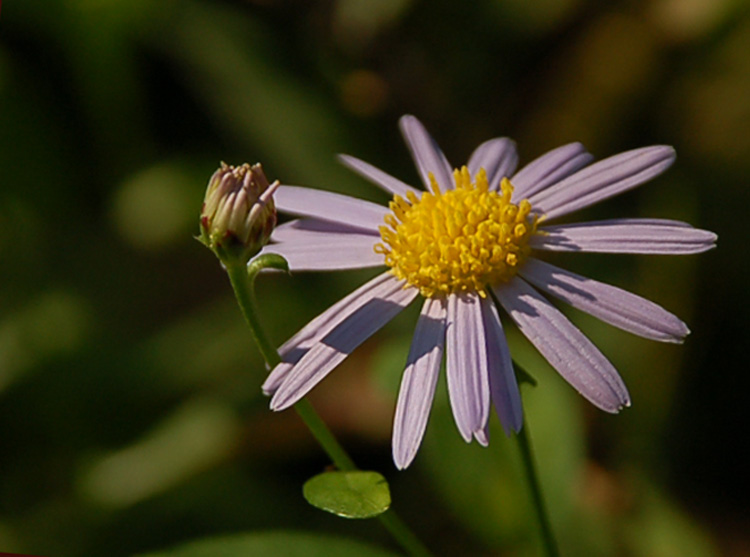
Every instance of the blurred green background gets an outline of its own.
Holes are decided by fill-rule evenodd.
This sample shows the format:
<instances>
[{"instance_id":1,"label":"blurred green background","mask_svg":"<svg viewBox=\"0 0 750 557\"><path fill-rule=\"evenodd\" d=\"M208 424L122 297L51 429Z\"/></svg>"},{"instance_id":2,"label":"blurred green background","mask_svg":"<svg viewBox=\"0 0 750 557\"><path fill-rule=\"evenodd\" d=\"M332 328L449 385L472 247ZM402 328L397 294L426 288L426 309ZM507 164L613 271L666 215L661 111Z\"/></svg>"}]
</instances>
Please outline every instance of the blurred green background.
<instances>
[{"instance_id":1,"label":"blurred green background","mask_svg":"<svg viewBox=\"0 0 750 557\"><path fill-rule=\"evenodd\" d=\"M526 411L553 520L564 554L646 556L750 554L747 370L748 306L747 232L739 226L750 204L750 8L743 0L480 0L475 2L410 0L7 0L0 22L0 550L54 556L119 556L151 552L213 535L271 536L265 555L290 555L295 542L312 551L317 535L339 536L398 551L376 521L345 521L309 507L301 496L301 484L329 463L292 412L272 414L258 388L266 374L216 259L193 238L206 181L220 162L262 162L270 179L339 191L383 202L381 193L335 163L336 152L351 153L413 184L418 178L395 125L400 114L414 113L427 125L454 164L460 164L480 141L503 134L517 139L523 163L564 142L580 140L599 158L651 143L675 145L677 165L655 182L574 216L577 220L634 216L682 219L719 233L719 250L689 257L568 255L551 259L568 268L649 297L685 319L694 331L684 346L667 346L634 337L565 308L619 368L632 393L633 407L614 417L595 410L569 388L513 330L510 348L539 381L538 388L524 387ZM443 383L438 393L424 446L410 470L397 473L390 459L390 432L394 401L417 314L414 306L363 346L314 391L313 402L362 467L381 471L390 480L395 508L437 555L537 555L538 544L513 441L504 437L494 416L491 448L463 444L453 424ZM269 331L279 343L374 272L263 277L257 285Z\"/></svg>"}]
</instances>

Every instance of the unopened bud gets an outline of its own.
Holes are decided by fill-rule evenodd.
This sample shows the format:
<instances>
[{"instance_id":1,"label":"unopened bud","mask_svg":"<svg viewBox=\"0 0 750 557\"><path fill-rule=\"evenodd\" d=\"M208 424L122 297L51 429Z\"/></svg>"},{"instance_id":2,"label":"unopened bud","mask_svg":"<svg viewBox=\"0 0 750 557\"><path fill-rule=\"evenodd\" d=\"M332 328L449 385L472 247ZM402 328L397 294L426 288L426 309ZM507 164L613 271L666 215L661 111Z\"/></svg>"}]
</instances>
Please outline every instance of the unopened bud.
<instances>
[{"instance_id":1,"label":"unopened bud","mask_svg":"<svg viewBox=\"0 0 750 557\"><path fill-rule=\"evenodd\" d=\"M200 224L201 231L199 240L216 253L223 262L241 260L246 262L266 244L276 223L276 211L272 196L279 185L279 181L269 184L260 164L251 165L247 164L236 167L222 163L220 168L212 175L208 185L201 213Z\"/></svg>"}]
</instances>

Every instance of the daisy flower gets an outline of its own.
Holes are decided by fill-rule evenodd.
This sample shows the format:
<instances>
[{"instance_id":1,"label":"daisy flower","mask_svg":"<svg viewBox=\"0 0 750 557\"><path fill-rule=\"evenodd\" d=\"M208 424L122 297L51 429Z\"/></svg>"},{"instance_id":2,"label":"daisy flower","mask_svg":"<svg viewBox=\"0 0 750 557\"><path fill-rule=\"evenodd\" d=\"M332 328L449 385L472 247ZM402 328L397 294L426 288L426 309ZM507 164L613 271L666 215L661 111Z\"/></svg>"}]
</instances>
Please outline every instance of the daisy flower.
<instances>
[{"instance_id":1,"label":"daisy flower","mask_svg":"<svg viewBox=\"0 0 750 557\"><path fill-rule=\"evenodd\" d=\"M400 127L426 190L417 189L355 157L341 155L341 162L394 197L388 207L330 192L282 184L274 195L278 210L299 217L276 228L263 252L283 255L293 271L322 271L384 266L388 269L319 315L279 348L283 362L274 368L262 387L275 411L294 405L361 344L419 296L422 305L402 379L394 419L392 448L395 465L402 470L412 462L424 435L444 353L449 399L457 428L463 438L487 446L490 409L493 405L507 434L521 429L523 417L520 396L498 306L503 310L560 375L594 405L612 414L630 404L629 392L612 364L543 294L550 295L615 326L641 336L665 342L681 342L690 331L681 320L654 303L616 287L574 274L536 258L533 252L554 251L665 254L699 253L715 246L716 235L681 222L658 219L619 219L573 224L550 224L557 218L629 190L664 172L674 162L675 152L670 146L653 146L628 151L592 164L593 158L580 143L572 143L548 152L516 172L518 158L514 142L505 137L482 142L462 168L453 170L437 144L415 116L402 116Z\"/></svg>"}]
</instances>

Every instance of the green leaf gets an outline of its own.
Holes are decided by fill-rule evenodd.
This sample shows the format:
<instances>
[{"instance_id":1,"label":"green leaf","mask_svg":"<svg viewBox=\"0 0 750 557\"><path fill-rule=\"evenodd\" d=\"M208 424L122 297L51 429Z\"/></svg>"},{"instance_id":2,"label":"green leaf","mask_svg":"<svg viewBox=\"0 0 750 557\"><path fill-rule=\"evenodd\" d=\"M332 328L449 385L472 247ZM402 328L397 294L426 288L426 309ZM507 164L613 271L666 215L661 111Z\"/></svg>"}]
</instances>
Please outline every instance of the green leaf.
<instances>
[{"instance_id":1,"label":"green leaf","mask_svg":"<svg viewBox=\"0 0 750 557\"><path fill-rule=\"evenodd\" d=\"M369 471L359 471L349 472L337 471L320 474L307 481L303 487L303 495L310 504L318 508L346 518L371 518L381 514L389 508L391 501L389 487L385 478L380 473Z\"/></svg>"},{"instance_id":2,"label":"green leaf","mask_svg":"<svg viewBox=\"0 0 750 557\"><path fill-rule=\"evenodd\" d=\"M360 557L396 557L393 553L356 541L328 535L320 535L291 531L278 531L226 536L195 541L163 551L141 555L141 557L244 557L248 556L259 557L349 557L353 555Z\"/></svg>"}]
</instances>

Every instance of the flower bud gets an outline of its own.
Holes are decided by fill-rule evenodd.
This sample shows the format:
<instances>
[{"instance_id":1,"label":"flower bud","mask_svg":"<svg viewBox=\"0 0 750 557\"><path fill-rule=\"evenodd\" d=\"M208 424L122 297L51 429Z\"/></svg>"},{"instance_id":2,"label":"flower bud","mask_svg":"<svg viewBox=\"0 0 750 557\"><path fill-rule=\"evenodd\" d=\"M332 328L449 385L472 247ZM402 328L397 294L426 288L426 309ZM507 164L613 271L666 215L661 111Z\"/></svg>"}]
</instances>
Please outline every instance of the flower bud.
<instances>
[{"instance_id":1,"label":"flower bud","mask_svg":"<svg viewBox=\"0 0 750 557\"><path fill-rule=\"evenodd\" d=\"M259 163L251 166L247 163L237 167L223 164L211 177L206 192L201 214L199 240L215 252L222 262L241 260L244 264L266 244L276 223L276 211L272 196L280 184L277 180L270 186Z\"/></svg>"}]
</instances>

